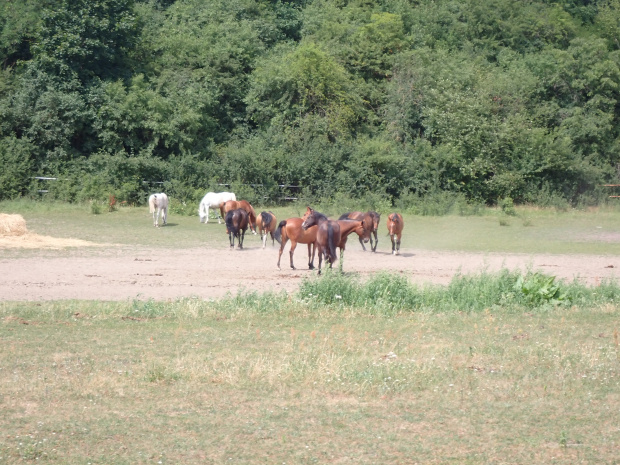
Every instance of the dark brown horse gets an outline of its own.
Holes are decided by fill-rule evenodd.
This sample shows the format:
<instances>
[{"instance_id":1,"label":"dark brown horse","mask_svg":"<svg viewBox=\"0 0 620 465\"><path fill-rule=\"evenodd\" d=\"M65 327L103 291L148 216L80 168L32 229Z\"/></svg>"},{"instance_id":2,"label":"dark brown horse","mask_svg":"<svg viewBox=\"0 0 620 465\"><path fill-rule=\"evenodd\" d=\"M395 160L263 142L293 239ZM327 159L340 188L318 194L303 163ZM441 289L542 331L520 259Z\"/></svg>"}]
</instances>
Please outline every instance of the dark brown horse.
<instances>
[{"instance_id":1,"label":"dark brown horse","mask_svg":"<svg viewBox=\"0 0 620 465\"><path fill-rule=\"evenodd\" d=\"M376 251L377 241L378 213L369 211L365 213L357 211L346 213L340 216L339 220L344 220L349 219L363 221L368 233L359 237L359 241L364 251L366 251L366 248L364 244L370 241L372 251ZM373 248L372 236L371 236L374 232L375 244Z\"/></svg>"},{"instance_id":2,"label":"dark brown horse","mask_svg":"<svg viewBox=\"0 0 620 465\"><path fill-rule=\"evenodd\" d=\"M404 228L404 223L402 215L398 213L393 213L388 216L387 222L388 234L390 235L392 243L392 254L398 255L400 247L403 228Z\"/></svg>"},{"instance_id":3,"label":"dark brown horse","mask_svg":"<svg viewBox=\"0 0 620 465\"><path fill-rule=\"evenodd\" d=\"M274 243L274 232L276 228L277 222L275 215L271 212L267 212L263 211L258 216L256 222L256 226L261 236L262 241L263 245L263 249L266 247L267 235L269 233L272 239L272 246Z\"/></svg>"},{"instance_id":4,"label":"dark brown horse","mask_svg":"<svg viewBox=\"0 0 620 465\"><path fill-rule=\"evenodd\" d=\"M245 231L247 230L249 221L249 216L246 210L239 208L240 209L231 210L226 213L225 219L226 227L229 237L230 247L234 247L235 236L238 241L238 247L242 250Z\"/></svg>"},{"instance_id":5,"label":"dark brown horse","mask_svg":"<svg viewBox=\"0 0 620 465\"><path fill-rule=\"evenodd\" d=\"M237 209L244 209L248 213L249 217L249 226L253 233L256 234L256 215L254 210L251 204L246 200L229 200L221 206L222 217L224 217L229 211Z\"/></svg>"},{"instance_id":6,"label":"dark brown horse","mask_svg":"<svg viewBox=\"0 0 620 465\"><path fill-rule=\"evenodd\" d=\"M284 220L279 223L274 233L275 240L279 242L280 246L277 266L280 270L280 259L287 241L291 240L290 257L290 265L292 269L295 269L293 262L293 254L298 243L304 244L308 244L308 265L309 269L314 269L313 263L316 250L316 239L317 227L312 227L307 230L303 230L301 226L304 221L300 218L295 217Z\"/></svg>"},{"instance_id":7,"label":"dark brown horse","mask_svg":"<svg viewBox=\"0 0 620 465\"><path fill-rule=\"evenodd\" d=\"M325 215L316 211L307 206L307 211L303 218L302 229L306 230L314 226L318 226L316 237L316 245L318 249L319 260L318 273L321 274L321 267L323 255L330 268L337 259L336 248L339 247L341 239L341 229L338 221L329 220Z\"/></svg>"}]
</instances>

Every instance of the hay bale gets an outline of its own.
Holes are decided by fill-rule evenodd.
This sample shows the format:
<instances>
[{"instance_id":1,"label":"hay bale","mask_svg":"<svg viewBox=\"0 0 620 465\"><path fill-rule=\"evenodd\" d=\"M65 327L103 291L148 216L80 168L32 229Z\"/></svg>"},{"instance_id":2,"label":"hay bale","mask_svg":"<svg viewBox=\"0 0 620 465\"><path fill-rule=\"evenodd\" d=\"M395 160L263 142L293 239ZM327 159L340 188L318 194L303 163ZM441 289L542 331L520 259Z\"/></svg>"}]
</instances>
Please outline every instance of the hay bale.
<instances>
[{"instance_id":1,"label":"hay bale","mask_svg":"<svg viewBox=\"0 0 620 465\"><path fill-rule=\"evenodd\" d=\"M28 231L27 232L26 222L22 216L18 214L6 214L0 213L0 236L20 236L25 235Z\"/></svg>"}]
</instances>

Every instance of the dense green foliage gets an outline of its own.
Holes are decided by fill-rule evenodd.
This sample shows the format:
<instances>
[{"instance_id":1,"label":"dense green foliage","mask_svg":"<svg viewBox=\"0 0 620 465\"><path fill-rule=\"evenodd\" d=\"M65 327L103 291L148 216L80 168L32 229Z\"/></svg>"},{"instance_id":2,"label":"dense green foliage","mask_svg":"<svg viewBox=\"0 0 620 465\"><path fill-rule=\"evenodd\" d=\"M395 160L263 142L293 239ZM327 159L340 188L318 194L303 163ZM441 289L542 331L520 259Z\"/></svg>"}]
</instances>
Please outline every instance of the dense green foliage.
<instances>
[{"instance_id":1,"label":"dense green foliage","mask_svg":"<svg viewBox=\"0 0 620 465\"><path fill-rule=\"evenodd\" d=\"M306 199L365 198L378 205L395 204L406 208L422 197L444 195L470 202L493 204L503 199L541 204L596 202L604 196L601 184L617 181L620 149L620 0L527 1L423 0L295 0L19 0L0 3L0 199L37 194L35 176L58 177L47 195L71 201L115 198L135 203L144 202L147 192L164 188L174 199L195 201L208 189L222 190L225 183L251 201L273 203L291 193Z\"/></svg>"}]
</instances>

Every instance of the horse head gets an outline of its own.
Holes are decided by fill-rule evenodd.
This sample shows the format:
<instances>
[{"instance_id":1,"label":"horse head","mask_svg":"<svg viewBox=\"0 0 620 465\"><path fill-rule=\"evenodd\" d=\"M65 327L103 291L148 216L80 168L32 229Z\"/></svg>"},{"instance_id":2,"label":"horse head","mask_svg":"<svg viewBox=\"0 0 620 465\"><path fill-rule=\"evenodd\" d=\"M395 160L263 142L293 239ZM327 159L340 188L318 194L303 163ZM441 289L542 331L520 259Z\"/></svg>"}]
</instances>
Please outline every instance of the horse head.
<instances>
[{"instance_id":1,"label":"horse head","mask_svg":"<svg viewBox=\"0 0 620 465\"><path fill-rule=\"evenodd\" d=\"M306 230L312 226L317 225L324 221L328 220L327 216L315 210L308 206L305 214L302 218L303 222L302 225L302 229Z\"/></svg>"}]
</instances>

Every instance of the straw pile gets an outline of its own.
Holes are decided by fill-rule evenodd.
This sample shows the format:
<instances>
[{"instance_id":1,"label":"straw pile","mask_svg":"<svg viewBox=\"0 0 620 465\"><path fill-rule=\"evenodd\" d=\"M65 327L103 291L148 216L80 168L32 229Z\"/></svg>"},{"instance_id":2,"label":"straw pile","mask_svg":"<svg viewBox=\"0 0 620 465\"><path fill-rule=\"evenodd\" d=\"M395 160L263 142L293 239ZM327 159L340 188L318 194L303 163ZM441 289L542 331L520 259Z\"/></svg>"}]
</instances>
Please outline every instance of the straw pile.
<instances>
[{"instance_id":1,"label":"straw pile","mask_svg":"<svg viewBox=\"0 0 620 465\"><path fill-rule=\"evenodd\" d=\"M26 226L26 222L22 216L18 214L6 214L0 213L0 236L21 236L25 235L28 231Z\"/></svg>"}]
</instances>

